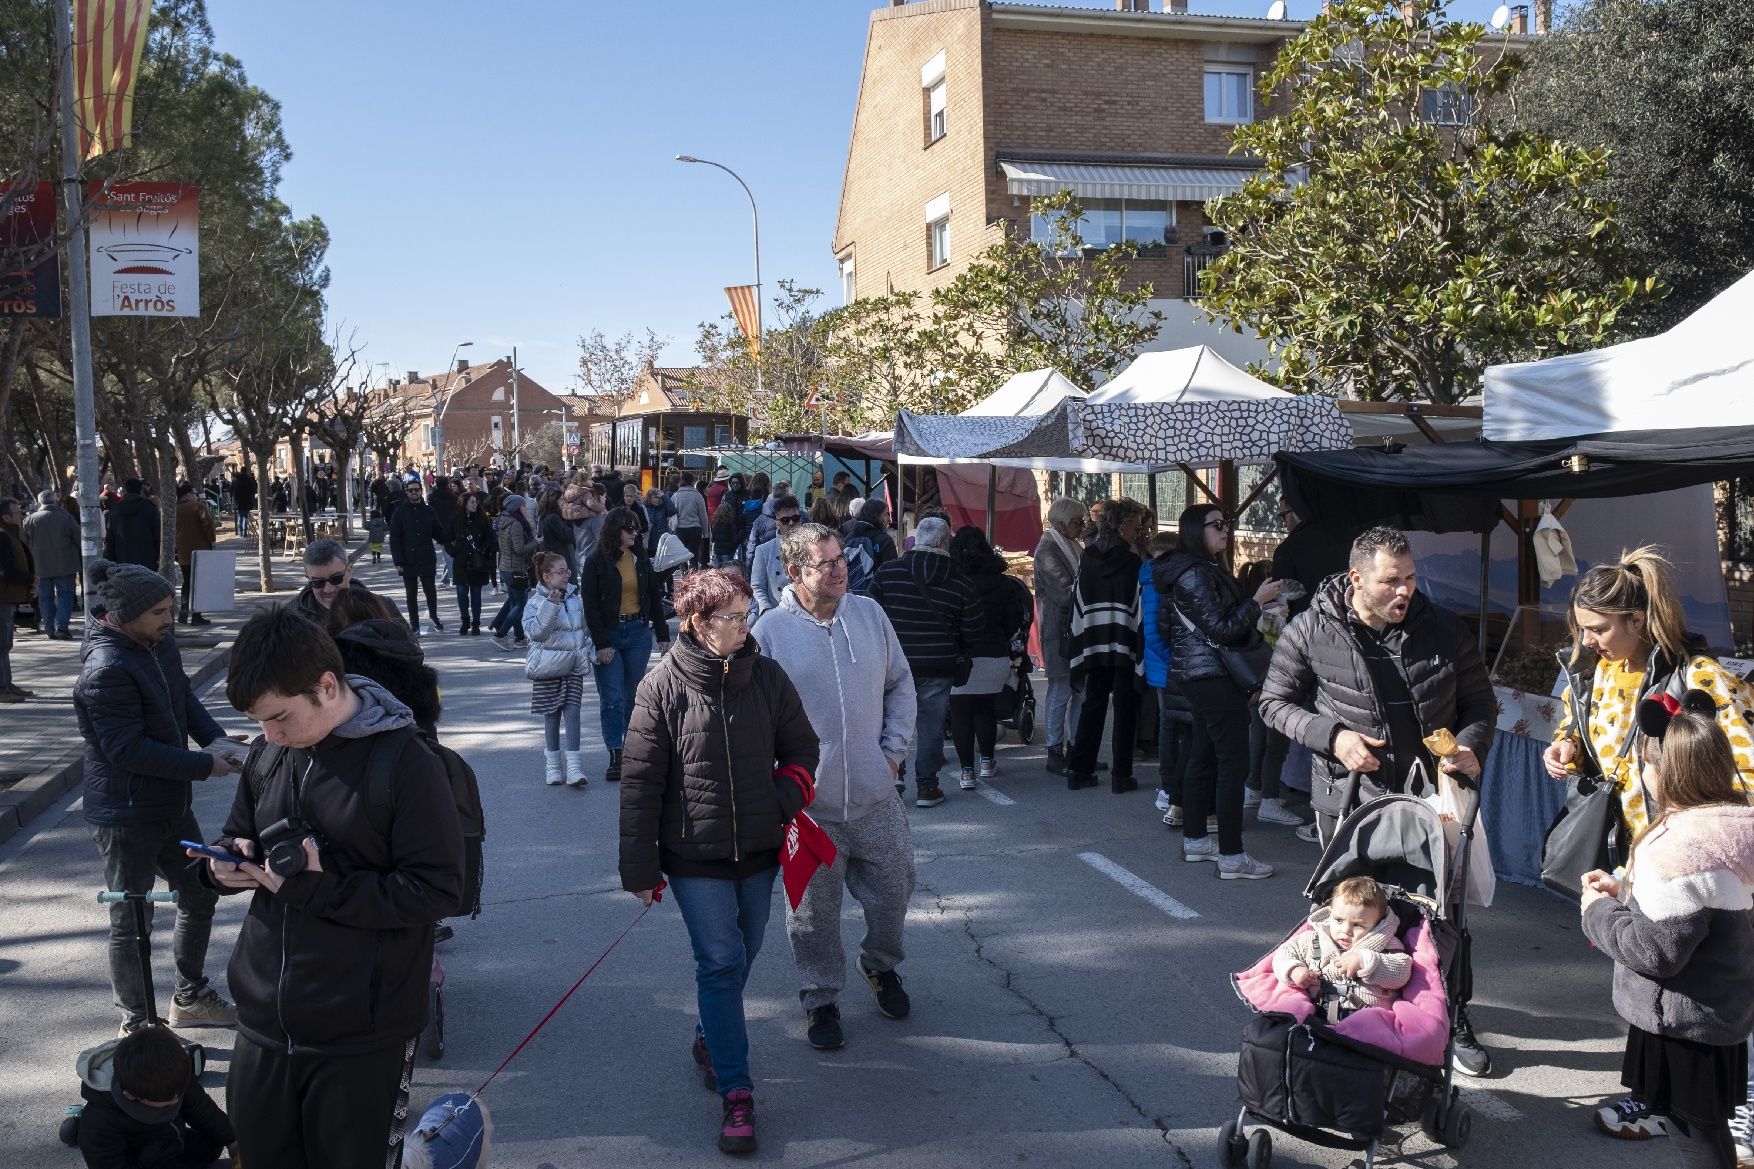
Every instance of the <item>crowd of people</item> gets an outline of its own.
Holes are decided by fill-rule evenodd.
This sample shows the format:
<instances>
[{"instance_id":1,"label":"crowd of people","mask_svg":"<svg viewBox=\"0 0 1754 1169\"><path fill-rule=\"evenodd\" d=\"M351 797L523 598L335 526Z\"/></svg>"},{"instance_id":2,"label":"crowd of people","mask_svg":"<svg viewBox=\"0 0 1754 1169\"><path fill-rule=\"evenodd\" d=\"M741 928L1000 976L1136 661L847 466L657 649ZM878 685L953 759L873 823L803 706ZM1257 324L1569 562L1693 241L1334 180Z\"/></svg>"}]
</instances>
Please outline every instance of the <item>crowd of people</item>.
<instances>
[{"instance_id":1,"label":"crowd of people","mask_svg":"<svg viewBox=\"0 0 1754 1169\"><path fill-rule=\"evenodd\" d=\"M149 1027L128 914L112 910L110 973L123 1023L105 1081L182 1119L185 1145L212 1157L231 1144L249 1166L376 1165L398 1141L435 931L464 896L464 839L437 737L441 706L419 633L443 630L435 593L441 562L457 592L459 633L479 631L482 589L504 590L490 627L501 650L521 649L544 739L544 784L589 786L579 727L590 673L607 760L600 779L619 784L622 887L648 905L668 886L691 942L699 1004L691 1058L720 1099L719 1148L745 1154L758 1142L743 988L763 943L782 855L817 833L823 868L788 894L786 928L808 1043L821 1051L844 1047L842 901L850 893L865 921L854 964L884 1017L906 1018L906 922L916 876L906 789L916 810L941 806L948 737L964 792L999 774L996 698L1041 671L1047 769L1075 790L1135 791L1138 761L1157 754L1156 808L1186 863L1208 862L1221 882L1272 878L1244 837L1277 829L1323 845L1347 815L1379 795L1430 790L1441 774L1477 796L1496 728L1496 703L1472 631L1418 589L1412 543L1388 527L1340 538L1280 507L1290 534L1271 560L1232 569L1232 529L1222 508L1195 503L1166 531L1138 501L1054 499L1026 583L981 531L926 508L902 541L885 500L818 483L800 500L787 482L723 472L703 484L684 474L648 493L607 474L552 477L534 469L511 477L411 478L372 492L407 608L357 582L345 546L319 539L304 552L305 586L292 604L250 617L233 648L227 699L263 730L254 747L231 741L188 691L174 642L174 588L147 567L106 561L91 571L94 620L75 700L87 746L85 807L111 889L147 889L160 877L179 891L170 1027L236 1026L223 1128L178 1075L127 1070L175 1060ZM1583 929L1614 962L1613 1001L1630 1026L1623 1080L1634 1095L1595 1112L1600 1129L1629 1139L1670 1136L1684 1164L1729 1167L1748 1155L1747 1069L1754 892L1754 699L1685 629L1667 562L1644 548L1580 577L1569 610L1578 645L1548 773L1562 780L1587 765L1617 787L1629 855L1583 879ZM1338 1015L1391 1001L1406 978L1406 959L1374 882L1346 882L1275 961L1277 975ZM241 773L218 850L192 870L180 841L205 839L189 810L192 780ZM242 891L253 899L227 975L235 1006L209 985L204 963L217 896ZM394 937L396 978L349 981L362 929ZM1454 1070L1479 1077L1492 1067L1461 1001L1452 1040ZM340 793L375 768L396 774L395 798L374 816ZM274 971L321 966L335 975L294 994Z\"/></svg>"}]
</instances>

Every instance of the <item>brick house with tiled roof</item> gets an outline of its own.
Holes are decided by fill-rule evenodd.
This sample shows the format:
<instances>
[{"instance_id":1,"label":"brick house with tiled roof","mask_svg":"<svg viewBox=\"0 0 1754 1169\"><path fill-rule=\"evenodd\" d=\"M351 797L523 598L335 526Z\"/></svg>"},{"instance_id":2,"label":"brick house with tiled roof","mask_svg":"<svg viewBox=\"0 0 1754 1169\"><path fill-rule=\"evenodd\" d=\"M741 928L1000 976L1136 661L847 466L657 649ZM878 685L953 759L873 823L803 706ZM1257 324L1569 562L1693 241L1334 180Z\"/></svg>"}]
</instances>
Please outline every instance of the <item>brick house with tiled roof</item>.
<instances>
[{"instance_id":1,"label":"brick house with tiled roof","mask_svg":"<svg viewBox=\"0 0 1754 1169\"><path fill-rule=\"evenodd\" d=\"M565 417L577 419L576 430L586 424L580 399L553 394L520 369L514 396L512 368L508 358L473 364L460 358L455 369L425 376L414 370L391 385L390 392L419 418L402 449L401 466L430 467L434 456L432 433L442 403L446 461L454 466L475 463L508 465L516 460L514 436L526 442L544 427Z\"/></svg>"},{"instance_id":2,"label":"brick house with tiled roof","mask_svg":"<svg viewBox=\"0 0 1754 1169\"><path fill-rule=\"evenodd\" d=\"M660 367L648 364L641 372L627 401L622 404L617 418L596 421L590 428L590 463L615 467L625 478L649 486L661 479L662 471L672 465L683 470L707 470L713 465L710 459L682 456L679 451L717 445L740 444L748 441L748 420L745 416L711 410L699 389L690 382L698 379L703 371L694 367Z\"/></svg>"}]
</instances>

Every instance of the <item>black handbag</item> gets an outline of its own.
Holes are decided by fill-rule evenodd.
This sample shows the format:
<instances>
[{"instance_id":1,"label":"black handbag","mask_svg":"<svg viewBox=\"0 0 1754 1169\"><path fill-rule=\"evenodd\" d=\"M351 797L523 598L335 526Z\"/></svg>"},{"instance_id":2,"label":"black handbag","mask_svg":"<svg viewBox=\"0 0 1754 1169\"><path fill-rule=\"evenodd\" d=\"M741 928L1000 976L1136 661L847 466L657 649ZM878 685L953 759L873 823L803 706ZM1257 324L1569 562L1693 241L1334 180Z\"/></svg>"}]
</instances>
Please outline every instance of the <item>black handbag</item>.
<instances>
[{"instance_id":1,"label":"black handbag","mask_svg":"<svg viewBox=\"0 0 1754 1169\"><path fill-rule=\"evenodd\" d=\"M1262 689L1272 659L1273 649L1258 630L1251 630L1249 638L1237 646L1222 645L1210 640L1178 607L1175 612L1185 626L1212 649L1234 684L1249 695Z\"/></svg>"},{"instance_id":2,"label":"black handbag","mask_svg":"<svg viewBox=\"0 0 1754 1169\"><path fill-rule=\"evenodd\" d=\"M1541 880L1549 889L1581 901L1581 877L1594 870L1613 872L1624 860L1626 835L1617 787L1605 779L1589 737L1589 709L1587 699L1580 700L1575 679L1571 688L1571 713L1579 744L1579 774L1569 782L1565 805L1547 831L1542 849ZM1626 740L1628 748L1636 731L1636 724Z\"/></svg>"}]
</instances>

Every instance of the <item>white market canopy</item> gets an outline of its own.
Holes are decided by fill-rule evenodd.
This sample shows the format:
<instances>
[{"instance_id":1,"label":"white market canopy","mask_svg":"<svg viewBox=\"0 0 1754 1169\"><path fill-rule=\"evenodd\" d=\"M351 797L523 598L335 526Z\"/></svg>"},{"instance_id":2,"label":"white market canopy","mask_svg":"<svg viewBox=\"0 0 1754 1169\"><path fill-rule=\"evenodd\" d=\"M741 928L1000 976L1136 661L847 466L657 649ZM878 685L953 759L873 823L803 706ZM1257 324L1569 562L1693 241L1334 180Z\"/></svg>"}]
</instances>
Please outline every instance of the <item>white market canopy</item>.
<instances>
[{"instance_id":1,"label":"white market canopy","mask_svg":"<svg viewBox=\"0 0 1754 1169\"><path fill-rule=\"evenodd\" d=\"M1353 432L1332 398L1316 395L1294 395L1256 379L1204 345L1139 355L1121 374L1088 396L1069 416L1068 443L1083 457L1175 465L1210 465L1223 460L1266 463L1278 451L1344 449L1353 446Z\"/></svg>"},{"instance_id":2,"label":"white market canopy","mask_svg":"<svg viewBox=\"0 0 1754 1169\"><path fill-rule=\"evenodd\" d=\"M1536 362L1490 366L1484 373L1484 439L1501 441L1547 440L1594 434L1711 427L1754 426L1754 273L1750 273L1666 333L1582 353L1563 355Z\"/></svg>"}]
</instances>

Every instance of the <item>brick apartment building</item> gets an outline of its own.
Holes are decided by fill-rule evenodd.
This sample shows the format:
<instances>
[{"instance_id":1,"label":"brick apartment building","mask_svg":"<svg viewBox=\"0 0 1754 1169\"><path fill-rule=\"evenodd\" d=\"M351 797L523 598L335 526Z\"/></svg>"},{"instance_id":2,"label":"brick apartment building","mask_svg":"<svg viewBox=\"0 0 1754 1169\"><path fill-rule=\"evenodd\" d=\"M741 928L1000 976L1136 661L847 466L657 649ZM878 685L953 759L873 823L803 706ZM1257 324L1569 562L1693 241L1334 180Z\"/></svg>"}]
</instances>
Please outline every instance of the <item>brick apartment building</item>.
<instances>
[{"instance_id":1,"label":"brick apartment building","mask_svg":"<svg viewBox=\"0 0 1754 1169\"><path fill-rule=\"evenodd\" d=\"M441 403L446 403L443 420L446 461L454 465L474 463L507 465L515 461L514 435L526 442L544 427L567 417L574 433L582 426L577 399L558 397L520 370L517 375L515 425L511 360L503 358L477 365L460 358L455 369L429 376L410 370L404 379L392 380L391 393L419 419L403 445L399 465L430 467L434 457L432 434Z\"/></svg>"},{"instance_id":2,"label":"brick apartment building","mask_svg":"<svg viewBox=\"0 0 1754 1169\"><path fill-rule=\"evenodd\" d=\"M1153 349L1205 343L1237 363L1265 357L1265 344L1203 323L1193 293L1196 273L1221 249L1222 238L1205 220L1203 202L1237 190L1256 164L1228 152L1234 126L1263 115L1255 85L1285 41L1303 31L1303 22L1198 14L1180 0L1118 0L1113 9L1056 7L985 0L894 0L871 15L834 240L844 298L942 287L1010 227L1043 237L1045 226L1030 223L1030 198L1071 189L1084 206L1086 243L1100 247L1125 237L1142 245L1133 272L1152 285L1165 322Z\"/></svg>"}]
</instances>

